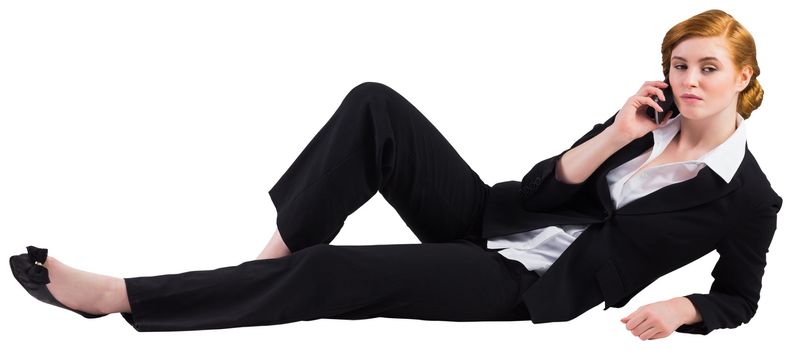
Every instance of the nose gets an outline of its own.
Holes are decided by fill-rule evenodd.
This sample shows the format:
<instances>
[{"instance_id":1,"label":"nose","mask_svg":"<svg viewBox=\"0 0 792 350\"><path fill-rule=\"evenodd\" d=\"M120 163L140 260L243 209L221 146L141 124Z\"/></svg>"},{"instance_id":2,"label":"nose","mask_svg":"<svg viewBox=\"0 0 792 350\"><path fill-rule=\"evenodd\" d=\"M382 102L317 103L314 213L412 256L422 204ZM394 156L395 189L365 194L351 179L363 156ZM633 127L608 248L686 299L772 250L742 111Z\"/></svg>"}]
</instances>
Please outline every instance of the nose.
<instances>
[{"instance_id":1,"label":"nose","mask_svg":"<svg viewBox=\"0 0 792 350\"><path fill-rule=\"evenodd\" d=\"M699 75L695 72L687 72L683 77L682 82L684 87L689 89L690 88L697 87L698 85Z\"/></svg>"}]
</instances>

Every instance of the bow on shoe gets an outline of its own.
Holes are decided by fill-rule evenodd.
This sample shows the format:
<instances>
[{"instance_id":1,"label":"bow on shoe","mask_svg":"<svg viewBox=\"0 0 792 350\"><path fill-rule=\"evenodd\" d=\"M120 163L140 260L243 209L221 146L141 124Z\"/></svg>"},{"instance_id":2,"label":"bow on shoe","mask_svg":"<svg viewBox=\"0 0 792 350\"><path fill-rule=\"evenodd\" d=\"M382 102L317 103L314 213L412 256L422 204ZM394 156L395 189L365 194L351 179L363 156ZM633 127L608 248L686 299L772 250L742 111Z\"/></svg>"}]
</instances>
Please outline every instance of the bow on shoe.
<instances>
[{"instance_id":1,"label":"bow on shoe","mask_svg":"<svg viewBox=\"0 0 792 350\"><path fill-rule=\"evenodd\" d=\"M95 318L104 316L108 314L91 314L65 306L54 297L45 285L51 282L48 275L48 269L43 265L47 258L48 250L29 245L27 248L28 254L13 255L9 260L10 265L13 275L27 292L39 301L73 311L87 318Z\"/></svg>"},{"instance_id":2,"label":"bow on shoe","mask_svg":"<svg viewBox=\"0 0 792 350\"><path fill-rule=\"evenodd\" d=\"M31 246L27 246L28 258L29 258L32 266L27 270L27 274L31 281L35 283L44 285L50 283L48 275L48 269L42 265L47 260L48 250Z\"/></svg>"}]
</instances>

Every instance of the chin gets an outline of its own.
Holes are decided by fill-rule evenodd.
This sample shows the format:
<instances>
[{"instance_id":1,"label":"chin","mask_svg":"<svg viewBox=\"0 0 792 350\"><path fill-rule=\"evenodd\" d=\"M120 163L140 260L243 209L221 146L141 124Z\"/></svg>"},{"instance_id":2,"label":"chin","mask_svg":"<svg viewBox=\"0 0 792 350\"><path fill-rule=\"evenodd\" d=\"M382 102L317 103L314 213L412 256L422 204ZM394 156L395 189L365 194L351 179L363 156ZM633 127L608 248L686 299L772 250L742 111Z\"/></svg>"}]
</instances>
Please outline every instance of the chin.
<instances>
[{"instance_id":1,"label":"chin","mask_svg":"<svg viewBox=\"0 0 792 350\"><path fill-rule=\"evenodd\" d=\"M682 117L693 120L706 118L709 114L706 113L700 110L693 108L680 108L679 110L682 116Z\"/></svg>"}]
</instances>

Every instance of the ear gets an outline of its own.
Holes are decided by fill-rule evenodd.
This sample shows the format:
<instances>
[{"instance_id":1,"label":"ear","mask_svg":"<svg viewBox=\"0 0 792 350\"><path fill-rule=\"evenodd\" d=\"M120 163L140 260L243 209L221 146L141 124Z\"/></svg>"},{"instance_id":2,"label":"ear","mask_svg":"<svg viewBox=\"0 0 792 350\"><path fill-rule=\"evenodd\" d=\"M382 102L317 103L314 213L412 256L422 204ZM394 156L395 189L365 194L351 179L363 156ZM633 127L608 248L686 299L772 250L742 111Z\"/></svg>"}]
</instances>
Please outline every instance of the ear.
<instances>
[{"instance_id":1,"label":"ear","mask_svg":"<svg viewBox=\"0 0 792 350\"><path fill-rule=\"evenodd\" d=\"M753 75L753 70L751 66L747 65L742 68L742 69L739 73L737 79L738 92L742 92L747 86L750 82L751 78Z\"/></svg>"}]
</instances>

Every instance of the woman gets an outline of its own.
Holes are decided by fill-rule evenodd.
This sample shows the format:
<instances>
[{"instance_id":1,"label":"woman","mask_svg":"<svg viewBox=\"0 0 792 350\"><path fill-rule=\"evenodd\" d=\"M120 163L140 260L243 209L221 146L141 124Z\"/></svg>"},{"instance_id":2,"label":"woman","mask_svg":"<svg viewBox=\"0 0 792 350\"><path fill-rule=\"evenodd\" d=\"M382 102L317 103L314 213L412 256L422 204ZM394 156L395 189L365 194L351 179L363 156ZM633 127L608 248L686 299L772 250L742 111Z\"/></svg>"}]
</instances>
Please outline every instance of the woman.
<instances>
[{"instance_id":1,"label":"woman","mask_svg":"<svg viewBox=\"0 0 792 350\"><path fill-rule=\"evenodd\" d=\"M535 323L569 320L601 302L618 308L655 279L716 249L722 255L713 273L716 278L711 295L694 294L642 306L622 320L629 331L643 339L664 338L674 331L705 334L716 328L732 328L751 319L756 309L766 253L773 235L781 198L773 191L746 146L744 122L762 101L754 43L749 33L727 13L712 9L680 23L667 32L662 48L664 74L670 83L679 115L663 110L651 97L663 98L664 82L647 81L612 118L596 126L564 152L536 164L520 182L510 181L487 186L429 121L399 93L382 84L366 82L354 88L269 193L278 212L277 229L258 258L236 266L149 277L119 278L79 271L49 256L47 250L30 246L27 253L10 257L11 271L24 288L37 299L92 318L118 312L138 331L194 330L276 324L321 318L353 319L387 317L465 321L488 320L531 320ZM329 244L342 227L345 219L378 191L396 210L423 244L339 246ZM648 106L665 113L660 125L645 116Z\"/></svg>"}]
</instances>

